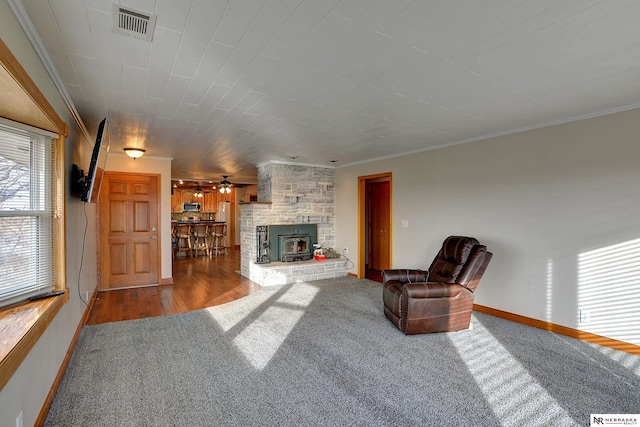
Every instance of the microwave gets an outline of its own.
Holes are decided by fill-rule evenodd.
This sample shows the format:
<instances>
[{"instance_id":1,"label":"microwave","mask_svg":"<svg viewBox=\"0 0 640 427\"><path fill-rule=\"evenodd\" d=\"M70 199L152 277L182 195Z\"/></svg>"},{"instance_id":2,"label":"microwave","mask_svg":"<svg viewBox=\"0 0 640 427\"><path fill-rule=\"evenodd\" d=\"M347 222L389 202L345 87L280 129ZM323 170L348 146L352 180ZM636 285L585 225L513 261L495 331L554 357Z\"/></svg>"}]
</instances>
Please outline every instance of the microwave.
<instances>
[{"instance_id":1,"label":"microwave","mask_svg":"<svg viewBox=\"0 0 640 427\"><path fill-rule=\"evenodd\" d=\"M187 202L183 203L183 212L199 212L201 208L201 207L200 203L190 202Z\"/></svg>"}]
</instances>

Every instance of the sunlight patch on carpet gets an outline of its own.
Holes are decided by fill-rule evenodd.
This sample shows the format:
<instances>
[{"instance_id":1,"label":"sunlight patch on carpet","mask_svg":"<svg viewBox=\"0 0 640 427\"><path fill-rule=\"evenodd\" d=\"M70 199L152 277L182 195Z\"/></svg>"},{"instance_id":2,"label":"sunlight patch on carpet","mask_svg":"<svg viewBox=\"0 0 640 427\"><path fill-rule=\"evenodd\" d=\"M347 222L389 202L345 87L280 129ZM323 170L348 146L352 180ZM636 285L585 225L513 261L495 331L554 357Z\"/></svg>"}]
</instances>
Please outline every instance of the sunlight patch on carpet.
<instances>
[{"instance_id":1,"label":"sunlight patch on carpet","mask_svg":"<svg viewBox=\"0 0 640 427\"><path fill-rule=\"evenodd\" d=\"M590 347L598 351L628 369L637 376L640 376L640 359L635 355L621 351L591 343L589 343Z\"/></svg>"},{"instance_id":2,"label":"sunlight patch on carpet","mask_svg":"<svg viewBox=\"0 0 640 427\"><path fill-rule=\"evenodd\" d=\"M289 334L304 314L306 309L312 302L319 290L317 286L306 283L298 283L288 287L274 287L252 294L250 298L243 298L227 304L236 310L217 310L215 306L207 310L212 319L216 322L224 333L232 333L236 335L233 342L255 369L261 370L265 368L276 353Z\"/></svg>"},{"instance_id":3,"label":"sunlight patch on carpet","mask_svg":"<svg viewBox=\"0 0 640 427\"><path fill-rule=\"evenodd\" d=\"M577 425L571 417L558 403L527 371L511 354L475 317L473 338L469 334L457 333L450 334L450 338L493 411L495 415L502 425L514 426L519 425L534 425L538 426L559 425Z\"/></svg>"},{"instance_id":4,"label":"sunlight patch on carpet","mask_svg":"<svg viewBox=\"0 0 640 427\"><path fill-rule=\"evenodd\" d=\"M276 291L276 287L267 291L251 294L252 298L244 298L226 304L240 305L241 309L230 311L222 311L216 310L216 306L205 309L216 323L219 325L223 332L227 332L236 325L251 315L252 312L264 304Z\"/></svg>"},{"instance_id":5,"label":"sunlight patch on carpet","mask_svg":"<svg viewBox=\"0 0 640 427\"><path fill-rule=\"evenodd\" d=\"M235 338L234 342L254 368L261 370L265 368L276 353L289 334L304 314L305 310L314 299L319 289L305 283L300 283L290 288Z\"/></svg>"}]
</instances>

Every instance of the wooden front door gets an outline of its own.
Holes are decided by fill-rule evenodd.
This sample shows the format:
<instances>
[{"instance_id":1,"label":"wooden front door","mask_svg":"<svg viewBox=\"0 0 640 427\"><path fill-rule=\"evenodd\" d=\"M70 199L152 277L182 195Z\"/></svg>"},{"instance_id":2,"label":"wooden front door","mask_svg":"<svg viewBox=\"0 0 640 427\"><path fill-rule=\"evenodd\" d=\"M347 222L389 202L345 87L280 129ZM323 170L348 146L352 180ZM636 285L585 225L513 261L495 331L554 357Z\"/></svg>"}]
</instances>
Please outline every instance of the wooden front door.
<instances>
[{"instance_id":1,"label":"wooden front door","mask_svg":"<svg viewBox=\"0 0 640 427\"><path fill-rule=\"evenodd\" d=\"M153 175L106 172L102 185L99 204L100 243L99 262L101 290L158 284L159 261L158 256L159 234L159 176Z\"/></svg>"},{"instance_id":2,"label":"wooden front door","mask_svg":"<svg viewBox=\"0 0 640 427\"><path fill-rule=\"evenodd\" d=\"M368 212L369 231L368 236L369 260L369 268L377 270L389 269L391 264L390 259L390 230L391 226L390 219L390 182L387 180L383 181L377 181L367 182Z\"/></svg>"}]
</instances>

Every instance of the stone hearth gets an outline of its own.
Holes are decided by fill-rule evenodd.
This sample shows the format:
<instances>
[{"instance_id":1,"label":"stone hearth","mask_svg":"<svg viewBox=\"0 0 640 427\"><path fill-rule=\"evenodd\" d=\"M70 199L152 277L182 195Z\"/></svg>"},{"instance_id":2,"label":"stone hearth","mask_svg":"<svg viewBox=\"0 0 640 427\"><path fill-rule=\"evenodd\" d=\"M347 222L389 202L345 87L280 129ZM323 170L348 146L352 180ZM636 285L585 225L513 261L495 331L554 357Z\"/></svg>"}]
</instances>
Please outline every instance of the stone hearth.
<instances>
[{"instance_id":1,"label":"stone hearth","mask_svg":"<svg viewBox=\"0 0 640 427\"><path fill-rule=\"evenodd\" d=\"M280 285L347 276L346 259L330 259L325 261L315 261L315 260L291 262L274 262L267 264L254 264L251 268L251 280L263 286L269 286Z\"/></svg>"}]
</instances>

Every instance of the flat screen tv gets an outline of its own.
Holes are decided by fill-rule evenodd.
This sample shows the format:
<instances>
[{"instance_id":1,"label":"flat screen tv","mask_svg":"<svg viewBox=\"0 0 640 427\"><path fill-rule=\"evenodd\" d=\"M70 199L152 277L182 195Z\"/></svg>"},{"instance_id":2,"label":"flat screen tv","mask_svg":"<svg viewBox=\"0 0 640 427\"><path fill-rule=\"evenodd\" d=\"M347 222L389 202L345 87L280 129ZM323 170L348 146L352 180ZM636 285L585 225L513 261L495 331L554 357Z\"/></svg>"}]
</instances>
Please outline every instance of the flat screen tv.
<instances>
[{"instance_id":1,"label":"flat screen tv","mask_svg":"<svg viewBox=\"0 0 640 427\"><path fill-rule=\"evenodd\" d=\"M101 121L99 125L87 175L85 181L81 199L83 202L93 203L97 202L99 195L107 156L109 149L109 139L107 133L106 118Z\"/></svg>"}]
</instances>

